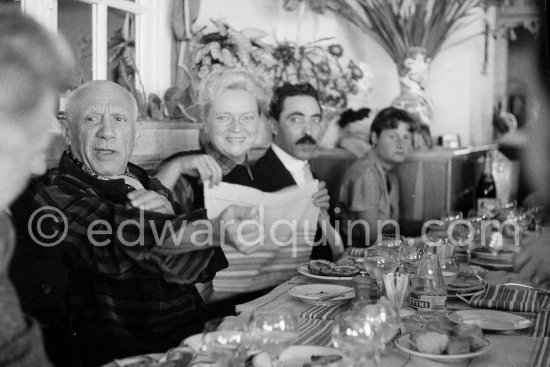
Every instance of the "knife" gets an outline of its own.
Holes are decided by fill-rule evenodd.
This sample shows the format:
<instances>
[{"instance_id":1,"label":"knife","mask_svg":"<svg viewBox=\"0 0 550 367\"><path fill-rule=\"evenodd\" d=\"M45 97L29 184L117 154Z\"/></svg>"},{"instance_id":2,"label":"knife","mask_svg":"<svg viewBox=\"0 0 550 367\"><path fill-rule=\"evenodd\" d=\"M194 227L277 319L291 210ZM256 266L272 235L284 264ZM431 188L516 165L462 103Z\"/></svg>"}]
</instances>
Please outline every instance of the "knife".
<instances>
[{"instance_id":1,"label":"knife","mask_svg":"<svg viewBox=\"0 0 550 367\"><path fill-rule=\"evenodd\" d=\"M323 302L324 301L330 300L341 296L354 291L353 289L350 289L343 292L341 292L329 295L321 296L317 298L317 301Z\"/></svg>"}]
</instances>

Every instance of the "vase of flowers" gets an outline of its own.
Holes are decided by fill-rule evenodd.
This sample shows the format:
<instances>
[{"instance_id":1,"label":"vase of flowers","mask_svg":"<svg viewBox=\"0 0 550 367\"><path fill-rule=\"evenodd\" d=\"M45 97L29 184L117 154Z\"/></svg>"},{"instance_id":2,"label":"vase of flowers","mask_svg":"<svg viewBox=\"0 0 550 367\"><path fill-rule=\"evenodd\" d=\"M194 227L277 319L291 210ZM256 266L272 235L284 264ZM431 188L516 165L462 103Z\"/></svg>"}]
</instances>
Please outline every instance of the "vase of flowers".
<instances>
[{"instance_id":1,"label":"vase of flowers","mask_svg":"<svg viewBox=\"0 0 550 367\"><path fill-rule=\"evenodd\" d=\"M374 38L386 51L392 58L398 67L401 86L401 94L393 103L408 110L416 117L423 135L426 136L434 107L425 95L424 90L428 74L430 60L434 58L450 35L482 15L481 0L355 0L347 1L327 0L327 7L338 14L356 25L367 34ZM454 45L475 35L468 34L460 40L456 40ZM423 144L431 146L431 139L427 138Z\"/></svg>"},{"instance_id":2,"label":"vase of flowers","mask_svg":"<svg viewBox=\"0 0 550 367\"><path fill-rule=\"evenodd\" d=\"M430 58L427 57L425 48L421 47L410 47L404 59L399 66L399 77L401 92L399 96L392 102L392 106L405 110L418 122L417 133L414 138L414 146L419 149L426 147L430 148L433 144L429 130L430 125L433 117L433 104L426 94L425 89L429 71Z\"/></svg>"}]
</instances>

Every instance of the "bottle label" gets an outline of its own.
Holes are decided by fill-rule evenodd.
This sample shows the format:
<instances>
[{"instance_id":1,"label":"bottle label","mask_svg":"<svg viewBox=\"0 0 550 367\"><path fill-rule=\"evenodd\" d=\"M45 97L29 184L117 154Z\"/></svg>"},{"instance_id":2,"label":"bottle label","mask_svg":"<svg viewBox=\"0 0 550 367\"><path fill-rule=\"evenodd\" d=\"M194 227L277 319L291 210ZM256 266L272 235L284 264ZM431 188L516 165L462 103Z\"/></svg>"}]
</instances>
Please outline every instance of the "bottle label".
<instances>
[{"instance_id":1,"label":"bottle label","mask_svg":"<svg viewBox=\"0 0 550 367\"><path fill-rule=\"evenodd\" d=\"M439 310L446 307L446 302L447 296L423 295L417 295L412 292L409 296L409 307L410 307L416 310L420 309L429 310Z\"/></svg>"},{"instance_id":2,"label":"bottle label","mask_svg":"<svg viewBox=\"0 0 550 367\"><path fill-rule=\"evenodd\" d=\"M497 200L494 198L478 198L477 201L477 207L478 213L486 214L487 215L492 216L496 214L497 204Z\"/></svg>"}]
</instances>

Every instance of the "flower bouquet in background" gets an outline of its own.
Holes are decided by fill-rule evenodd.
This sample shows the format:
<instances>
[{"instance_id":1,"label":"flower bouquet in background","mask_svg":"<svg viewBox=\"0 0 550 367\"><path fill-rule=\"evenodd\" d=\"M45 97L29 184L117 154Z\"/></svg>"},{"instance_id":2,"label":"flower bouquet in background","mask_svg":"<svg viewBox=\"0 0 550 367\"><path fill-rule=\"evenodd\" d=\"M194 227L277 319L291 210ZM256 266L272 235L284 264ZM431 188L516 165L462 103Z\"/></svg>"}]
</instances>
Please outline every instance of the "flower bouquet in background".
<instances>
[{"instance_id":1,"label":"flower bouquet in background","mask_svg":"<svg viewBox=\"0 0 550 367\"><path fill-rule=\"evenodd\" d=\"M424 93L430 63L450 35L466 27L482 15L481 0L447 0L443 1L429 0L357 0L353 1L329 1L333 11L354 24L377 41L387 52L398 66L402 94L393 102L394 106L405 109L417 119L424 145L432 146L429 134L429 127L433 114L433 105ZM465 34L453 44L456 44L483 33L483 30L475 30L473 34Z\"/></svg>"},{"instance_id":2,"label":"flower bouquet in background","mask_svg":"<svg viewBox=\"0 0 550 367\"><path fill-rule=\"evenodd\" d=\"M195 72L199 82L204 79L211 73L227 68L242 68L250 72L269 85L272 85L272 81L268 77L268 71L275 63L270 47L261 40L268 34L261 30L253 28L246 28L239 31L230 26L224 19L211 20L216 30L208 33L204 33L204 28L196 33L192 41L192 47L193 51L191 68Z\"/></svg>"},{"instance_id":3,"label":"flower bouquet in background","mask_svg":"<svg viewBox=\"0 0 550 367\"><path fill-rule=\"evenodd\" d=\"M277 87L285 83L309 83L318 90L321 103L326 107L331 107L339 110L348 107L348 96L363 93L367 93L370 89L370 81L371 73L367 65L363 63L356 63L352 60L346 63L343 62L342 57L344 51L341 45L336 43L326 44L327 39L322 39L300 45L287 41L278 43L271 51L276 63L269 70L270 76L273 81L273 86Z\"/></svg>"}]
</instances>

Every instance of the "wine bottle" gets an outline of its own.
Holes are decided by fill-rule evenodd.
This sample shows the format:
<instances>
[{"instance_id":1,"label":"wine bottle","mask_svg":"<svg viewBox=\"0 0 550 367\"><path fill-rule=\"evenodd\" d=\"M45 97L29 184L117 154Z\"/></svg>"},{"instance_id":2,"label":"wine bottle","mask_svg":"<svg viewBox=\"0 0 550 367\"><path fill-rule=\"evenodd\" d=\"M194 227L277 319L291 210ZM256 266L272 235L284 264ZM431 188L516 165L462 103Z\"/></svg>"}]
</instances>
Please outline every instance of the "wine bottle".
<instances>
[{"instance_id":1,"label":"wine bottle","mask_svg":"<svg viewBox=\"0 0 550 367\"><path fill-rule=\"evenodd\" d=\"M483 173L478 182L476 189L476 203L478 214L486 216L490 218L493 217L497 208L497 198L496 185L492 173L491 155L489 151L486 155Z\"/></svg>"}]
</instances>

